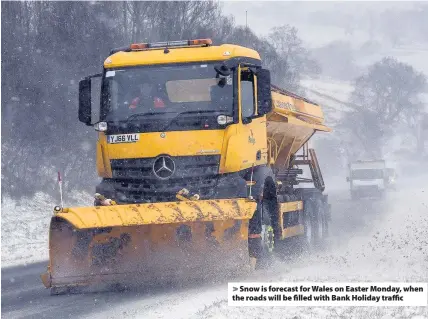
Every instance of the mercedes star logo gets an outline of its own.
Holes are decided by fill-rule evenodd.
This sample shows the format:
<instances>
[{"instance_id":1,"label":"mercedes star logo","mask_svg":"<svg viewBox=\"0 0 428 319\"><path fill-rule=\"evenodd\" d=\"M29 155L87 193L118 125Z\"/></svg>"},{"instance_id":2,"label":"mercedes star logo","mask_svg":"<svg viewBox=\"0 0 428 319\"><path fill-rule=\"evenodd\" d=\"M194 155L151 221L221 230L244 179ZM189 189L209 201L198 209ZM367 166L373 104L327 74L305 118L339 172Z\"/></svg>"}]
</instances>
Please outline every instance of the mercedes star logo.
<instances>
[{"instance_id":1,"label":"mercedes star logo","mask_svg":"<svg viewBox=\"0 0 428 319\"><path fill-rule=\"evenodd\" d=\"M167 179L172 176L175 171L175 164L173 160L168 156L159 156L155 161L153 165L153 171L156 177L160 179Z\"/></svg>"}]
</instances>

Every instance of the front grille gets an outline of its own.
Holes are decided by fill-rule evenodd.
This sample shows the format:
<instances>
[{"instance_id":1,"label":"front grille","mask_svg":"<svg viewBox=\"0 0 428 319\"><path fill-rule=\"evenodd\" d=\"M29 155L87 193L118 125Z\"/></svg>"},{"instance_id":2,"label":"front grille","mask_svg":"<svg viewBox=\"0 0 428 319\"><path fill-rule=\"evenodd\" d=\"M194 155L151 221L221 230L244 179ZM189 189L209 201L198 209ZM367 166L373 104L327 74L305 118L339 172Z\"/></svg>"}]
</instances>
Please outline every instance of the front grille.
<instances>
[{"instance_id":1,"label":"front grille","mask_svg":"<svg viewBox=\"0 0 428 319\"><path fill-rule=\"evenodd\" d=\"M175 200L175 194L183 188L187 188L192 192L198 193L201 197L209 197L213 194L217 181L220 159L220 155L209 155L205 156L191 156L169 157L174 161L175 167L174 173L167 179L161 179L156 176L153 167L155 162L159 157L152 158L111 160L112 176L113 185L119 202L146 202Z\"/></svg>"},{"instance_id":2,"label":"front grille","mask_svg":"<svg viewBox=\"0 0 428 319\"><path fill-rule=\"evenodd\" d=\"M217 175L219 167L220 157L219 155L210 155L206 156L189 156L171 157L175 164L175 170L174 175L170 178L179 178L200 177L204 176ZM119 179L158 179L153 171L153 166L155 161L158 157L153 158L131 159L111 160L112 177Z\"/></svg>"},{"instance_id":3,"label":"front grille","mask_svg":"<svg viewBox=\"0 0 428 319\"><path fill-rule=\"evenodd\" d=\"M369 192L378 191L379 189L380 188L376 185L356 185L358 186L354 186L356 190L361 191L365 191Z\"/></svg>"}]
</instances>

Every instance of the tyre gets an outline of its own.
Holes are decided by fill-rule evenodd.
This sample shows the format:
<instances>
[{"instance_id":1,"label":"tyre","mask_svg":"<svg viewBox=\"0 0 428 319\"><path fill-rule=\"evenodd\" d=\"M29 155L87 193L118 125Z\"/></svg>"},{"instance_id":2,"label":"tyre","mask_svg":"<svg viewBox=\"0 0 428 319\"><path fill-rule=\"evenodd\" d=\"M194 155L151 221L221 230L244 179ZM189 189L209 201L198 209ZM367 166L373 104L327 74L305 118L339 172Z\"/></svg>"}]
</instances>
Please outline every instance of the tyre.
<instances>
[{"instance_id":1,"label":"tyre","mask_svg":"<svg viewBox=\"0 0 428 319\"><path fill-rule=\"evenodd\" d=\"M258 258L256 266L258 269L270 267L272 264L274 259L275 245L275 236L274 225L272 224L270 208L272 204L268 201L262 201L261 205L262 209L262 223L261 227L262 229L261 233L260 246L260 258Z\"/></svg>"},{"instance_id":2,"label":"tyre","mask_svg":"<svg viewBox=\"0 0 428 319\"><path fill-rule=\"evenodd\" d=\"M314 245L318 248L322 248L324 247L328 231L327 224L328 223L325 209L325 205L321 199L315 199L313 202L313 216L314 236Z\"/></svg>"},{"instance_id":3,"label":"tyre","mask_svg":"<svg viewBox=\"0 0 428 319\"><path fill-rule=\"evenodd\" d=\"M304 233L301 239L301 244L303 252L311 253L315 249L316 245L316 234L318 225L317 224L317 220L314 215L315 208L313 201L306 201L304 205L303 218Z\"/></svg>"},{"instance_id":4,"label":"tyre","mask_svg":"<svg viewBox=\"0 0 428 319\"><path fill-rule=\"evenodd\" d=\"M331 208L330 204L326 201L323 202L324 212L324 237L326 240L329 236L329 224L331 220Z\"/></svg>"},{"instance_id":5,"label":"tyre","mask_svg":"<svg viewBox=\"0 0 428 319\"><path fill-rule=\"evenodd\" d=\"M68 295L72 293L72 289L70 287L64 286L62 287L51 287L50 290L50 294L51 296L60 295Z\"/></svg>"}]
</instances>

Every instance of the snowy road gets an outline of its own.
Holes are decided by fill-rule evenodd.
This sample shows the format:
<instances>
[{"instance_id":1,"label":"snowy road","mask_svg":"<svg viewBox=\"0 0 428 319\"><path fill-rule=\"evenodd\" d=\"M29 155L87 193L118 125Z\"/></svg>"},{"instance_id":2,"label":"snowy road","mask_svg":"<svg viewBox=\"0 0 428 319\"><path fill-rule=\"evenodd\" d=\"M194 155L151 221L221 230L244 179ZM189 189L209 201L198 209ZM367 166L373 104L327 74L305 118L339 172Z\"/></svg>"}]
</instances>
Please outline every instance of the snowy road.
<instances>
[{"instance_id":1,"label":"snowy road","mask_svg":"<svg viewBox=\"0 0 428 319\"><path fill-rule=\"evenodd\" d=\"M347 193L329 191L333 219L329 249L323 252L291 263L278 265L268 274L254 274L251 279L259 281L273 280L280 281L388 281L411 281L428 282L428 189L409 188L404 191L394 192L382 201L369 201L351 202ZM50 296L39 280L39 274L45 270L46 263L36 263L25 266L2 269L2 317L7 318L65 318L69 317L90 318L245 318L375 318L428 318L428 308L372 308L352 307L324 308L320 307L234 308L227 306L227 282L212 285L208 284L178 288L161 287L155 291L149 291L61 296Z\"/></svg>"}]
</instances>

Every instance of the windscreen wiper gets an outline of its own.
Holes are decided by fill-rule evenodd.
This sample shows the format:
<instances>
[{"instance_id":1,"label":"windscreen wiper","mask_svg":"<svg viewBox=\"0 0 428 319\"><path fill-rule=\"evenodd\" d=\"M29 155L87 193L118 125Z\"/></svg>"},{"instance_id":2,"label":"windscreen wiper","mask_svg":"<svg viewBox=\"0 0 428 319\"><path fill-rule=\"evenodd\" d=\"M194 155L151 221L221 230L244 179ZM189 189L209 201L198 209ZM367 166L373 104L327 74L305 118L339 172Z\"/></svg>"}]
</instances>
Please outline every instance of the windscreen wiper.
<instances>
[{"instance_id":1,"label":"windscreen wiper","mask_svg":"<svg viewBox=\"0 0 428 319\"><path fill-rule=\"evenodd\" d=\"M161 115L166 114L173 113L175 112L149 112L145 113L140 113L134 114L130 116L126 119L127 122L140 117L155 115Z\"/></svg>"},{"instance_id":2,"label":"windscreen wiper","mask_svg":"<svg viewBox=\"0 0 428 319\"><path fill-rule=\"evenodd\" d=\"M173 118L171 120L162 130L163 131L167 130L173 122L175 122L181 115L186 114L191 114L208 113L221 113L220 111L212 110L193 110L191 111L185 111L178 114Z\"/></svg>"}]
</instances>

